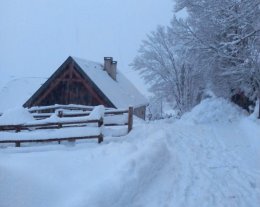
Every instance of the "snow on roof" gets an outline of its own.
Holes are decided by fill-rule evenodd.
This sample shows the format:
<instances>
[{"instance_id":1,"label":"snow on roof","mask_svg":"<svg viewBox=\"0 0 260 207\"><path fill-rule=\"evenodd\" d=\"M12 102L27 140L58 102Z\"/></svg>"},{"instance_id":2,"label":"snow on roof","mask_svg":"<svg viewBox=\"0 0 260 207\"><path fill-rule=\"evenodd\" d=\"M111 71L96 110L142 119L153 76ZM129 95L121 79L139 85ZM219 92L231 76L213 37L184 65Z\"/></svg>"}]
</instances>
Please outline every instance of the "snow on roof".
<instances>
[{"instance_id":1,"label":"snow on roof","mask_svg":"<svg viewBox=\"0 0 260 207\"><path fill-rule=\"evenodd\" d=\"M46 80L46 78L34 77L23 77L25 78L20 78L14 79L8 82L0 91L0 98L1 96L0 105L0 113L1 113L11 108L21 107L35 92Z\"/></svg>"},{"instance_id":2,"label":"snow on roof","mask_svg":"<svg viewBox=\"0 0 260 207\"><path fill-rule=\"evenodd\" d=\"M136 106L147 105L147 100L124 75L121 74L121 72L117 70L116 82L109 76L107 72L103 70L103 65L95 62L73 57L73 59L78 65L96 85L114 105L118 108L123 108L131 106ZM0 90L0 114L9 109L23 106L24 103L40 88L42 84L46 82L47 78L35 77L25 77L23 78L17 78L10 81Z\"/></svg>"},{"instance_id":3,"label":"snow on roof","mask_svg":"<svg viewBox=\"0 0 260 207\"><path fill-rule=\"evenodd\" d=\"M80 67L89 77L113 104L118 108L123 108L131 106L135 106L135 107L143 105L147 105L147 100L125 76L121 72L117 70L116 81L111 78L108 74L103 68L104 68L102 64L90 61L75 57L72 57L74 60Z\"/></svg>"}]
</instances>

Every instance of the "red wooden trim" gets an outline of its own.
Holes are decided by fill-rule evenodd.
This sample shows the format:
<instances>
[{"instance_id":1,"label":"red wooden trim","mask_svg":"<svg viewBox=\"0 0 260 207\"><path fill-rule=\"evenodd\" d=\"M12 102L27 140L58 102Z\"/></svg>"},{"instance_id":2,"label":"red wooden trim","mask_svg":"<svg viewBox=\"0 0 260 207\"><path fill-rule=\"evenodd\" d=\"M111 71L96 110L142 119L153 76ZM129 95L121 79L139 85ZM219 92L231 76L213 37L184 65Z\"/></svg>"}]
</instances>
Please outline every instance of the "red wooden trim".
<instances>
[{"instance_id":1,"label":"red wooden trim","mask_svg":"<svg viewBox=\"0 0 260 207\"><path fill-rule=\"evenodd\" d=\"M81 82L85 87L91 94L100 104L105 106L106 104L95 92L92 87L89 86L89 84L87 84L87 81L83 79L82 78L78 73L78 72L74 70L73 73L74 71L75 76L81 79L83 81Z\"/></svg>"},{"instance_id":2,"label":"red wooden trim","mask_svg":"<svg viewBox=\"0 0 260 207\"><path fill-rule=\"evenodd\" d=\"M56 77L52 83L50 83L50 84L43 94L40 96L38 98L35 102L30 105L39 105L40 102L45 98L46 98L46 96L50 94L52 91L61 81L57 81L56 79ZM64 79L62 78L64 77L70 72L67 68L63 74L61 74L60 79Z\"/></svg>"}]
</instances>

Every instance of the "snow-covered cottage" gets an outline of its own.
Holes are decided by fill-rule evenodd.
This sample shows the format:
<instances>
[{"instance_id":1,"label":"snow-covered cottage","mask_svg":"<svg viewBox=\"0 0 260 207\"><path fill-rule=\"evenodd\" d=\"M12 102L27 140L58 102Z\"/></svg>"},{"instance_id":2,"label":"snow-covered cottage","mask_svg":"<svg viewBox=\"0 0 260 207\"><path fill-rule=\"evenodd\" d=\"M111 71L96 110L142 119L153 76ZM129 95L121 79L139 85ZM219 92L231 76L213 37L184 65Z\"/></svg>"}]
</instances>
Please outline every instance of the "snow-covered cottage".
<instances>
[{"instance_id":1,"label":"snow-covered cottage","mask_svg":"<svg viewBox=\"0 0 260 207\"><path fill-rule=\"evenodd\" d=\"M107 107L120 108L126 108L130 106L134 106L134 114L139 117L144 119L147 102L145 98L126 77L117 70L117 62L111 57L104 57L104 64L102 64L73 57L68 57L66 61L62 64L46 82L41 85L31 97L29 96L23 104L24 107L41 106L60 104L72 104L89 105L93 106L98 105L103 105Z\"/></svg>"}]
</instances>

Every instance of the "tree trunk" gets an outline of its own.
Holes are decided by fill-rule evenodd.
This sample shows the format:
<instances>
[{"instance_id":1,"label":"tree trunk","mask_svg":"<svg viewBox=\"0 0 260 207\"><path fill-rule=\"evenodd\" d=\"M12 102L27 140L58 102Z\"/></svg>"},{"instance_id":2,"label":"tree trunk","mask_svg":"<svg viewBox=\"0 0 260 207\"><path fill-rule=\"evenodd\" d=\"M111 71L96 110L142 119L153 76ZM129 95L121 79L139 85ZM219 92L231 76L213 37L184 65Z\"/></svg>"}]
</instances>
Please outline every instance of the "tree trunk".
<instances>
[{"instance_id":1,"label":"tree trunk","mask_svg":"<svg viewBox=\"0 0 260 207\"><path fill-rule=\"evenodd\" d=\"M260 94L258 97L259 110L258 115L258 119L260 119Z\"/></svg>"},{"instance_id":2,"label":"tree trunk","mask_svg":"<svg viewBox=\"0 0 260 207\"><path fill-rule=\"evenodd\" d=\"M257 98L258 102L258 109L259 109L258 113L258 117L256 118L260 119L260 87L258 90L258 100ZM255 108L256 110L257 105ZM256 101L256 103L257 103L257 102Z\"/></svg>"}]
</instances>

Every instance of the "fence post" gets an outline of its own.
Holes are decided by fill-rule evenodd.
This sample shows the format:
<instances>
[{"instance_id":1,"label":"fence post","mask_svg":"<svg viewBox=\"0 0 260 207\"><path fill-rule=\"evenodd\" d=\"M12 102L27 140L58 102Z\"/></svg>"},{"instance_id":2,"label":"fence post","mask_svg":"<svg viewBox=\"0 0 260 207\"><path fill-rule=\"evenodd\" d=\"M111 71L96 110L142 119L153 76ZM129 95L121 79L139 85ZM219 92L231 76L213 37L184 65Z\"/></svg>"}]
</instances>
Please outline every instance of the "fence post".
<instances>
[{"instance_id":1,"label":"fence post","mask_svg":"<svg viewBox=\"0 0 260 207\"><path fill-rule=\"evenodd\" d=\"M128 133L132 130L133 124L133 108L134 107L130 106L128 112Z\"/></svg>"},{"instance_id":2,"label":"fence post","mask_svg":"<svg viewBox=\"0 0 260 207\"><path fill-rule=\"evenodd\" d=\"M17 133L21 131L21 126L17 126L15 130L16 134Z\"/></svg>"},{"instance_id":3,"label":"fence post","mask_svg":"<svg viewBox=\"0 0 260 207\"><path fill-rule=\"evenodd\" d=\"M98 137L98 143L104 142L103 141L103 134L101 133Z\"/></svg>"},{"instance_id":4,"label":"fence post","mask_svg":"<svg viewBox=\"0 0 260 207\"><path fill-rule=\"evenodd\" d=\"M104 142L103 141L103 137L102 130L103 122L103 118L102 116L98 122L98 127L101 128L101 132L99 136L98 137L98 143Z\"/></svg>"},{"instance_id":5,"label":"fence post","mask_svg":"<svg viewBox=\"0 0 260 207\"><path fill-rule=\"evenodd\" d=\"M18 141L15 142L15 147L20 147L20 142Z\"/></svg>"},{"instance_id":6,"label":"fence post","mask_svg":"<svg viewBox=\"0 0 260 207\"><path fill-rule=\"evenodd\" d=\"M103 124L103 117L101 117L98 122L98 127L101 127Z\"/></svg>"},{"instance_id":7,"label":"fence post","mask_svg":"<svg viewBox=\"0 0 260 207\"><path fill-rule=\"evenodd\" d=\"M61 118L63 117L63 111L62 110L58 110L58 117Z\"/></svg>"},{"instance_id":8,"label":"fence post","mask_svg":"<svg viewBox=\"0 0 260 207\"><path fill-rule=\"evenodd\" d=\"M63 111L62 110L58 110L57 116L60 118L64 117L63 116ZM60 122L58 125L58 128L62 128L62 124Z\"/></svg>"}]
</instances>

